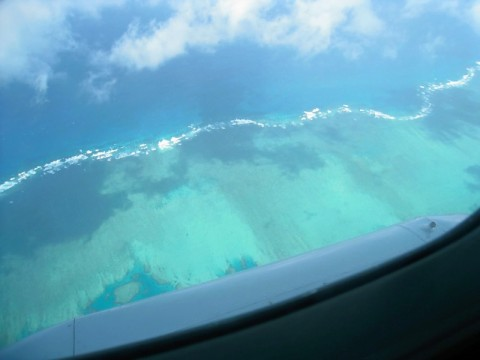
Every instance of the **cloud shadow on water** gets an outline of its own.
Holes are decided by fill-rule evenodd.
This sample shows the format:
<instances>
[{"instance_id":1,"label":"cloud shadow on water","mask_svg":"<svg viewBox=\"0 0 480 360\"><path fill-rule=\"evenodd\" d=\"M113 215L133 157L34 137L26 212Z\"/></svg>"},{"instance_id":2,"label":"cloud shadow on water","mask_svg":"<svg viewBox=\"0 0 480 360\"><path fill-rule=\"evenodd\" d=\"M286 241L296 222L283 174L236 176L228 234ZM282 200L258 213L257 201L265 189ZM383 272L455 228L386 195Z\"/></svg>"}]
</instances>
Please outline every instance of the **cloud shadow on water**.
<instances>
[{"instance_id":1,"label":"cloud shadow on water","mask_svg":"<svg viewBox=\"0 0 480 360\"><path fill-rule=\"evenodd\" d=\"M47 244L59 243L84 236L88 237L108 218L118 209L128 208L131 204L124 193L109 195L105 195L100 193L107 170L107 163L92 163L71 167L54 174L49 174L36 177L23 184L0 200L0 254L11 253L30 255L37 249Z\"/></svg>"},{"instance_id":2,"label":"cloud shadow on water","mask_svg":"<svg viewBox=\"0 0 480 360\"><path fill-rule=\"evenodd\" d=\"M462 136L469 135L465 130L466 125L478 126L479 122L480 106L480 102L475 97L475 93L467 89L461 88L459 89L454 89L436 94L434 100L433 110L431 114L425 118L425 125L430 132L437 138L444 141L452 140Z\"/></svg>"},{"instance_id":3,"label":"cloud shadow on water","mask_svg":"<svg viewBox=\"0 0 480 360\"><path fill-rule=\"evenodd\" d=\"M231 163L243 161L251 162L253 164L266 163L272 163L276 165L289 175L297 175L302 169L317 169L325 165L324 160L311 148L306 145L289 138L283 129L280 134L278 129L263 128L259 128L255 126L240 126L203 134L187 142L182 145L182 154L184 161L201 158L205 160L218 160L225 163ZM278 145L259 148L256 144L256 140L261 142L262 138L257 139L257 136L277 138L283 134L283 141ZM289 142L285 142L285 139L289 139Z\"/></svg>"},{"instance_id":4,"label":"cloud shadow on water","mask_svg":"<svg viewBox=\"0 0 480 360\"><path fill-rule=\"evenodd\" d=\"M260 152L261 156L280 167L286 174L293 176L299 175L300 171L308 169L311 170L315 170L325 166L325 161L312 149L300 143L293 143L286 145L280 146L271 150Z\"/></svg>"},{"instance_id":5,"label":"cloud shadow on water","mask_svg":"<svg viewBox=\"0 0 480 360\"><path fill-rule=\"evenodd\" d=\"M479 191L480 193L480 165L472 165L474 166L470 166L465 169L465 172L470 175L470 178L474 181L472 182L468 182L467 184L469 188L473 191Z\"/></svg>"},{"instance_id":6,"label":"cloud shadow on water","mask_svg":"<svg viewBox=\"0 0 480 360\"><path fill-rule=\"evenodd\" d=\"M139 184L138 191L146 194L148 197L156 195L166 195L187 184L188 182L185 176L186 173L179 172L172 176L167 177L163 179L155 181L143 181Z\"/></svg>"},{"instance_id":7,"label":"cloud shadow on water","mask_svg":"<svg viewBox=\"0 0 480 360\"><path fill-rule=\"evenodd\" d=\"M115 193L143 193L148 196L161 195L165 195L187 184L187 178L188 164L184 161L165 162L161 160L164 154L156 153L142 159L136 157L123 159L121 160L123 164L123 177L128 180L122 185L127 187L121 187L119 191L115 191ZM147 170L150 168L154 169L152 173Z\"/></svg>"},{"instance_id":8,"label":"cloud shadow on water","mask_svg":"<svg viewBox=\"0 0 480 360\"><path fill-rule=\"evenodd\" d=\"M192 139L183 143L181 151L182 160L188 161L200 158L209 160L214 159L227 163L245 160L246 161L253 161L258 154L258 151L254 143L255 136L259 129L253 126L238 126L240 127L227 128L223 130L219 130L203 133Z\"/></svg>"}]
</instances>

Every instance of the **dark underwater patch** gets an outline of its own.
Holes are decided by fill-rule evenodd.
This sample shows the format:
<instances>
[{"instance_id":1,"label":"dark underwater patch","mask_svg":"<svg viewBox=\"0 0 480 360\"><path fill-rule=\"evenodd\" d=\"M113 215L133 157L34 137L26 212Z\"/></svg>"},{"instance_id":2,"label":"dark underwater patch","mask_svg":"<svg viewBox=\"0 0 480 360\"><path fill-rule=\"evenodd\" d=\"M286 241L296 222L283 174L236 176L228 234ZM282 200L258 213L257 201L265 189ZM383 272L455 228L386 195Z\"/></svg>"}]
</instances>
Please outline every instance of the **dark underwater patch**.
<instances>
[{"instance_id":1,"label":"dark underwater patch","mask_svg":"<svg viewBox=\"0 0 480 360\"><path fill-rule=\"evenodd\" d=\"M256 126L241 126L237 127L214 131L203 134L191 140L184 143L181 150L182 157L185 162L200 157L205 160L217 160L227 163L243 161L248 161L254 163L267 161L277 165L286 172L294 175L299 173L303 169L317 169L325 165L324 161L318 155L313 149L301 143L283 144L266 149L259 149L255 144L256 136L261 135L270 136L272 132L275 137L282 135L284 139L288 139L286 132L287 130L275 128L260 128Z\"/></svg>"},{"instance_id":2,"label":"dark underwater patch","mask_svg":"<svg viewBox=\"0 0 480 360\"><path fill-rule=\"evenodd\" d=\"M468 134L465 130L465 125L480 125L480 103L473 91L462 88L458 89L451 89L435 94L432 99L433 103L433 109L431 114L424 119L424 123L427 128L433 135L441 140L448 141Z\"/></svg>"},{"instance_id":3,"label":"dark underwater patch","mask_svg":"<svg viewBox=\"0 0 480 360\"><path fill-rule=\"evenodd\" d=\"M397 108L403 109L404 112L408 114L413 114L417 112L419 108L421 108L423 100L422 98L413 87L403 87L399 88L396 88L386 91L379 96L379 101L375 101L376 107L381 108L385 108L387 109L391 106L388 104L395 104Z\"/></svg>"},{"instance_id":4,"label":"dark underwater patch","mask_svg":"<svg viewBox=\"0 0 480 360\"><path fill-rule=\"evenodd\" d=\"M306 169L315 170L325 166L325 161L312 149L303 144L297 143L298 144L285 145L266 151L265 150L260 152L260 156L277 165L285 172L290 175L297 175L302 170Z\"/></svg>"},{"instance_id":5,"label":"dark underwater patch","mask_svg":"<svg viewBox=\"0 0 480 360\"><path fill-rule=\"evenodd\" d=\"M172 291L176 289L174 284L168 282L160 283L151 276L140 264L136 264L132 270L121 280L107 286L102 294L91 302L88 307L84 311L85 314L109 309L122 304L123 303L118 303L118 299L116 299L115 290L122 286L133 282L137 283L139 287L137 291L127 303L133 302L147 298L164 293Z\"/></svg>"},{"instance_id":6,"label":"dark underwater patch","mask_svg":"<svg viewBox=\"0 0 480 360\"><path fill-rule=\"evenodd\" d=\"M251 257L247 255L236 259L231 260L230 259L228 268L222 273L218 274L219 278L220 277L234 273L243 271L248 269L253 268L258 266L257 262Z\"/></svg>"},{"instance_id":7,"label":"dark underwater patch","mask_svg":"<svg viewBox=\"0 0 480 360\"><path fill-rule=\"evenodd\" d=\"M157 181L147 182L143 182L142 185L141 191L148 195L161 194L167 194L174 191L179 188L186 184L187 182L185 178L179 175L180 176L173 176Z\"/></svg>"},{"instance_id":8,"label":"dark underwater patch","mask_svg":"<svg viewBox=\"0 0 480 360\"><path fill-rule=\"evenodd\" d=\"M106 163L86 163L81 166L73 166L54 174L48 174L36 177L20 185L0 200L0 254L10 253L31 254L38 248L46 244L60 243L72 239L92 234L103 222L113 214L115 210L128 208L130 204L125 194L104 195L100 193L107 172Z\"/></svg>"},{"instance_id":9,"label":"dark underwater patch","mask_svg":"<svg viewBox=\"0 0 480 360\"><path fill-rule=\"evenodd\" d=\"M128 181L129 185L128 187L122 190L126 197L128 193L144 193L148 196L151 196L159 194L167 194L185 185L188 181L186 177L188 169L186 161L177 161L171 164L163 162L162 153L156 153L142 159L134 157L120 160L123 162L122 167L126 177L130 178L134 181ZM143 168L152 166L157 167L155 166L165 167L165 171L173 175L159 179L155 179L150 177L146 177L142 175Z\"/></svg>"},{"instance_id":10,"label":"dark underwater patch","mask_svg":"<svg viewBox=\"0 0 480 360\"><path fill-rule=\"evenodd\" d=\"M256 157L258 151L254 144L254 137L259 129L255 126L238 126L240 127L227 128L223 130L216 130L209 132L203 133L196 137L182 144L181 154L184 160L193 159L200 157L204 159L215 159L226 163L244 160L251 161Z\"/></svg>"},{"instance_id":11,"label":"dark underwater patch","mask_svg":"<svg viewBox=\"0 0 480 360\"><path fill-rule=\"evenodd\" d=\"M473 181L467 183L468 187L473 191L480 191L480 165L474 165L469 167L468 166L465 170L470 176L470 177Z\"/></svg>"}]
</instances>

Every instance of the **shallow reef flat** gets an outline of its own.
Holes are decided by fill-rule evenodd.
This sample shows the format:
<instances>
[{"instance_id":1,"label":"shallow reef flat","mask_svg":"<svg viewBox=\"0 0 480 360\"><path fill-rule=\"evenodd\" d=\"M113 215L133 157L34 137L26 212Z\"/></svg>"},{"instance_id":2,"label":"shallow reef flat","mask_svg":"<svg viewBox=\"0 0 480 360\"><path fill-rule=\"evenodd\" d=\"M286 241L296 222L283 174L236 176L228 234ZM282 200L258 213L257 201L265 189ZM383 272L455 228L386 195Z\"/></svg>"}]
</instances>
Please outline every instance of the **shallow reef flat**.
<instances>
[{"instance_id":1,"label":"shallow reef flat","mask_svg":"<svg viewBox=\"0 0 480 360\"><path fill-rule=\"evenodd\" d=\"M417 121L390 121L359 113L343 112L334 116L281 127L266 127L250 124L206 132L169 149L139 156L101 162L85 162L56 173L36 177L20 185L1 199L5 230L2 234L2 255L0 265L0 309L1 344L7 344L35 331L83 314L208 281L230 273L273 262L360 235L420 215L452 213L470 213L480 205L479 186L476 169L480 164L477 156L480 126L470 121L459 122L460 117L450 117L457 125L454 131L433 132L430 125L439 112ZM41 201L40 211L24 212L35 201ZM447 101L458 101L452 95ZM61 211L65 207L76 211Z\"/></svg>"}]
</instances>

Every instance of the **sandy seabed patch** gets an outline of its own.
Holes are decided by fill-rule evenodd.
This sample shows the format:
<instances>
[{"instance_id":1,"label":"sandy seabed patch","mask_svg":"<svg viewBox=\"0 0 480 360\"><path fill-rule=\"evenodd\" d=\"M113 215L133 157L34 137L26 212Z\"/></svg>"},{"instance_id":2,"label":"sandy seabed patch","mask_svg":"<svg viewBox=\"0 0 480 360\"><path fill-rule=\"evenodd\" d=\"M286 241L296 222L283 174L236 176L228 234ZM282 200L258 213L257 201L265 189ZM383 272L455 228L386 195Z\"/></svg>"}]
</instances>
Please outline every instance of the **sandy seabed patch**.
<instances>
[{"instance_id":1,"label":"sandy seabed patch","mask_svg":"<svg viewBox=\"0 0 480 360\"><path fill-rule=\"evenodd\" d=\"M442 141L431 136L421 122L361 122L349 113L338 118L291 129L275 129L257 128L232 147L227 142L207 143L194 147L182 146L146 157L114 161L105 165L109 173L98 192L99 197L122 193L128 201L128 206L117 209L89 236L60 243L42 246L31 256L4 254L0 261L0 344L10 344L25 335L83 314L91 303L104 292L106 287L119 281L137 264L148 270L152 278L180 289L217 278L231 271L233 262L248 258L258 265L263 265L373 231L420 215L473 212L480 204L480 195L471 184L475 179L465 170L479 164L480 159L471 155L478 153L480 134L479 128L472 125L461 135L450 141ZM138 293L141 285L136 282L130 282L114 290L117 304L129 303Z\"/></svg>"}]
</instances>

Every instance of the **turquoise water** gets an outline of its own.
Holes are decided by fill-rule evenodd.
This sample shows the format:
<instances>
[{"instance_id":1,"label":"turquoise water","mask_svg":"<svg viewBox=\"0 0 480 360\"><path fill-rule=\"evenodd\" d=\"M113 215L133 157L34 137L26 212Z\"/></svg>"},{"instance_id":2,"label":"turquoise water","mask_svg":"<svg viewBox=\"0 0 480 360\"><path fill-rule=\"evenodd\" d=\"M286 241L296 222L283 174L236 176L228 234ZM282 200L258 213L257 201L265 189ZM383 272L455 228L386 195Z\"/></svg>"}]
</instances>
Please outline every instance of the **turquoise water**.
<instances>
[{"instance_id":1,"label":"turquoise water","mask_svg":"<svg viewBox=\"0 0 480 360\"><path fill-rule=\"evenodd\" d=\"M126 276L119 281L116 282L107 286L102 294L91 302L86 312L94 312L109 309L116 306L143 299L155 295L175 290L175 287L169 283L164 283L151 277L143 267L136 265Z\"/></svg>"},{"instance_id":2,"label":"turquoise water","mask_svg":"<svg viewBox=\"0 0 480 360\"><path fill-rule=\"evenodd\" d=\"M122 279L107 286L102 294L91 302L85 312L94 312L109 309L116 306L136 301L160 294L176 290L179 284L173 284L161 279L151 276L149 269L137 264L122 278ZM225 271L216 273L217 277L222 277L229 274L258 266L250 256L246 256L230 262L228 267Z\"/></svg>"},{"instance_id":3,"label":"turquoise water","mask_svg":"<svg viewBox=\"0 0 480 360\"><path fill-rule=\"evenodd\" d=\"M480 205L480 55L476 23L464 22L457 12L450 13L434 8L412 15L401 1L387 5L376 2L347 6L323 1L319 11L331 19L342 13L348 19L336 26L327 46L320 41L325 36L300 22L290 24L291 33L277 38L253 27L260 22L267 28L286 11L292 20L303 14L291 4L281 7L258 2L260 10L231 8L228 16L219 14L227 2L211 2L211 20L187 18L189 13L165 2L153 8L134 3L98 8L95 16L79 5L57 8L49 22L31 18L30 23L46 42L34 42L36 36L22 37L25 24L8 24L19 36L19 48L13 54L27 65L20 70L0 55L0 136L0 345L8 344L46 327L79 316L209 281L346 240L417 216L474 212ZM161 62L146 49L136 48L141 57L112 57L121 39L153 34L172 18L187 22L203 39L190 34L182 51ZM382 25L375 25L353 21L355 11L375 17ZM11 14L16 5L8 0L0 5L0 14ZM144 33L132 30L137 23L147 27ZM48 77L47 88L39 86L42 74ZM308 33L300 42L296 31Z\"/></svg>"}]
</instances>

